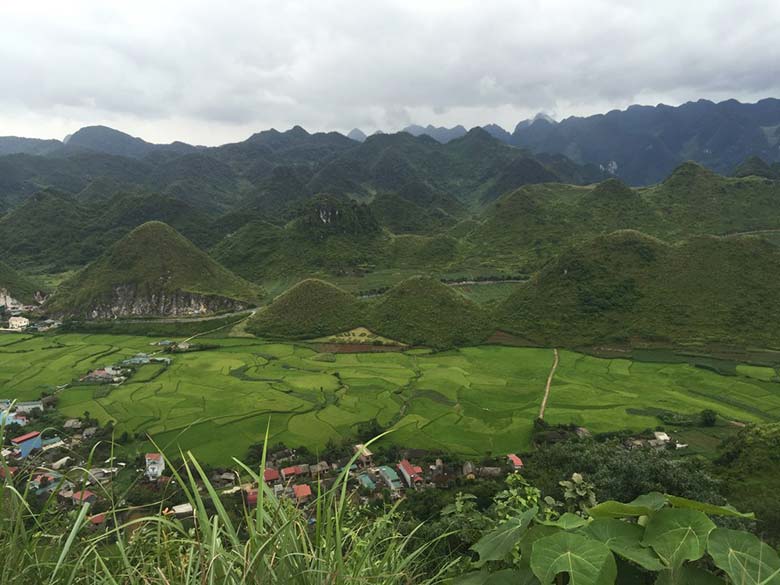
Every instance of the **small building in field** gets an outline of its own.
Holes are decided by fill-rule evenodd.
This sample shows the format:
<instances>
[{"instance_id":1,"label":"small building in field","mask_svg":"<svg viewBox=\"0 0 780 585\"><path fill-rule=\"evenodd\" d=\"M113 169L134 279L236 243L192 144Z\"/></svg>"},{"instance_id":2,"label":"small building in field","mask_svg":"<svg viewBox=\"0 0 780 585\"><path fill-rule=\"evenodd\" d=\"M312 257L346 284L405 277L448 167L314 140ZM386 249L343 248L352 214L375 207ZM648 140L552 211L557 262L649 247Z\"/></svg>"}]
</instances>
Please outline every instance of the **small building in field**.
<instances>
[{"instance_id":1,"label":"small building in field","mask_svg":"<svg viewBox=\"0 0 780 585\"><path fill-rule=\"evenodd\" d=\"M476 479L476 469L473 463L469 461L465 461L462 467L462 472L464 477L468 480L472 480Z\"/></svg>"},{"instance_id":2,"label":"small building in field","mask_svg":"<svg viewBox=\"0 0 780 585\"><path fill-rule=\"evenodd\" d=\"M421 467L412 465L408 460L404 459L397 466L398 469L409 487L414 488L423 483L422 471Z\"/></svg>"},{"instance_id":3,"label":"small building in field","mask_svg":"<svg viewBox=\"0 0 780 585\"><path fill-rule=\"evenodd\" d=\"M658 431L654 432L654 437L656 441L659 441L663 443L667 443L671 441L671 437L665 432Z\"/></svg>"},{"instance_id":4,"label":"small building in field","mask_svg":"<svg viewBox=\"0 0 780 585\"><path fill-rule=\"evenodd\" d=\"M43 402L39 400L33 401L27 401L17 402L15 405L15 410L17 414L32 414L36 412L42 413L44 410L44 406Z\"/></svg>"},{"instance_id":5,"label":"small building in field","mask_svg":"<svg viewBox=\"0 0 780 585\"><path fill-rule=\"evenodd\" d=\"M83 424L81 420L74 418L73 419L69 419L64 422L63 428L69 430L78 430L82 428Z\"/></svg>"},{"instance_id":6,"label":"small building in field","mask_svg":"<svg viewBox=\"0 0 780 585\"><path fill-rule=\"evenodd\" d=\"M293 492L297 503L302 504L308 502L312 495L312 491L310 486L306 484L301 484L293 486Z\"/></svg>"},{"instance_id":7,"label":"small building in field","mask_svg":"<svg viewBox=\"0 0 780 585\"><path fill-rule=\"evenodd\" d=\"M21 331L25 329L29 326L30 322L27 318L19 316L14 316L9 319L9 329L17 331Z\"/></svg>"},{"instance_id":8,"label":"small building in field","mask_svg":"<svg viewBox=\"0 0 780 585\"><path fill-rule=\"evenodd\" d=\"M151 481L157 481L161 476L165 469L165 462L161 453L147 453L145 456L145 476Z\"/></svg>"},{"instance_id":9,"label":"small building in field","mask_svg":"<svg viewBox=\"0 0 780 585\"><path fill-rule=\"evenodd\" d=\"M507 461L514 471L518 471L523 469L524 465L522 459L515 454L507 454Z\"/></svg>"}]
</instances>

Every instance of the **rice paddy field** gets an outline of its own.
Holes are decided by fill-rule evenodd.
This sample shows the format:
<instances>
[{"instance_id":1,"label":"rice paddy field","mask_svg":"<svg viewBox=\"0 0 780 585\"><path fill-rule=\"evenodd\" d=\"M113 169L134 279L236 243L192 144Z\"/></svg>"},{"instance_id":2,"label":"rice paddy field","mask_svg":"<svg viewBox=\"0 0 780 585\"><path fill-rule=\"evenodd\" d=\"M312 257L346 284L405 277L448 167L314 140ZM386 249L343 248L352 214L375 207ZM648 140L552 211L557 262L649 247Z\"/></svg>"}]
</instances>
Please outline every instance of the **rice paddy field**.
<instances>
[{"instance_id":1,"label":"rice paddy field","mask_svg":"<svg viewBox=\"0 0 780 585\"><path fill-rule=\"evenodd\" d=\"M314 449L352 436L356 424L374 419L396 430L387 440L406 447L439 448L467 455L527 450L553 358L552 350L484 345L437 353L420 350L379 353L319 353L307 346L230 337L208 340L216 349L173 355L171 366L144 365L130 380L116 387L73 385L59 392L58 409L66 416L80 416L86 411L102 422L115 421L117 432L147 433L162 447L191 449L204 461L215 464L243 456L249 444L261 442L268 424L272 441ZM780 386L776 369L738 363L730 376L686 363L665 363L599 358L562 350L544 419L551 423L575 423L595 433L628 428L638 430L659 426L658 409L691 414L710 407L727 420L746 422L780 421ZM139 352L156 352L149 337L77 334L38 336L0 335L0 398L32 399L55 386L70 383L94 368L114 364ZM703 434L702 441L715 439Z\"/></svg>"}]
</instances>

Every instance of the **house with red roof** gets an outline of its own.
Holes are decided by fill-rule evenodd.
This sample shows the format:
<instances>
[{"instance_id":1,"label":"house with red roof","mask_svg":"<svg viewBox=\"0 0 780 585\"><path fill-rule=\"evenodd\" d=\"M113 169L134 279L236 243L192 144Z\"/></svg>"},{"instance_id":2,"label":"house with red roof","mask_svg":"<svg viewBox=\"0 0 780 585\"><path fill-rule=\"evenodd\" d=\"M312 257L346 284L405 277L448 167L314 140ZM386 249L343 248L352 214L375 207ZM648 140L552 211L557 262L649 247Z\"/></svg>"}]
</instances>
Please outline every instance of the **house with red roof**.
<instances>
[{"instance_id":1,"label":"house with red roof","mask_svg":"<svg viewBox=\"0 0 780 585\"><path fill-rule=\"evenodd\" d=\"M280 476L279 472L275 469L271 468L266 468L263 473L263 478L266 483L271 484L280 480Z\"/></svg>"},{"instance_id":2,"label":"house with red roof","mask_svg":"<svg viewBox=\"0 0 780 585\"><path fill-rule=\"evenodd\" d=\"M107 517L107 513L103 513L95 515L89 517L89 522L94 526L99 526L105 524Z\"/></svg>"},{"instance_id":3,"label":"house with red roof","mask_svg":"<svg viewBox=\"0 0 780 585\"><path fill-rule=\"evenodd\" d=\"M71 497L73 503L77 505L84 504L82 503L93 504L97 499L97 495L87 489L82 491L78 491L73 493Z\"/></svg>"},{"instance_id":4,"label":"house with red roof","mask_svg":"<svg viewBox=\"0 0 780 585\"><path fill-rule=\"evenodd\" d=\"M300 466L289 466L291 467L286 467L281 470L281 474L284 481L286 481L297 476L302 475L303 471Z\"/></svg>"},{"instance_id":5,"label":"house with red roof","mask_svg":"<svg viewBox=\"0 0 780 585\"><path fill-rule=\"evenodd\" d=\"M422 483L423 483L422 471L421 467L412 465L406 458L397 465L397 467L409 487L415 487Z\"/></svg>"},{"instance_id":6,"label":"house with red roof","mask_svg":"<svg viewBox=\"0 0 780 585\"><path fill-rule=\"evenodd\" d=\"M299 503L305 503L312 497L312 492L310 486L306 484L302 484L293 486L293 492L297 502Z\"/></svg>"},{"instance_id":7,"label":"house with red roof","mask_svg":"<svg viewBox=\"0 0 780 585\"><path fill-rule=\"evenodd\" d=\"M11 441L18 451L20 458L25 458L35 449L40 449L42 445L42 439L40 433L41 432L33 431L12 439Z\"/></svg>"},{"instance_id":8,"label":"house with red roof","mask_svg":"<svg viewBox=\"0 0 780 585\"><path fill-rule=\"evenodd\" d=\"M256 506L258 501L258 489L248 490L246 495L247 505L250 506Z\"/></svg>"},{"instance_id":9,"label":"house with red roof","mask_svg":"<svg viewBox=\"0 0 780 585\"><path fill-rule=\"evenodd\" d=\"M507 459L510 466L516 471L523 469L524 465L522 459L515 454L508 454Z\"/></svg>"}]
</instances>

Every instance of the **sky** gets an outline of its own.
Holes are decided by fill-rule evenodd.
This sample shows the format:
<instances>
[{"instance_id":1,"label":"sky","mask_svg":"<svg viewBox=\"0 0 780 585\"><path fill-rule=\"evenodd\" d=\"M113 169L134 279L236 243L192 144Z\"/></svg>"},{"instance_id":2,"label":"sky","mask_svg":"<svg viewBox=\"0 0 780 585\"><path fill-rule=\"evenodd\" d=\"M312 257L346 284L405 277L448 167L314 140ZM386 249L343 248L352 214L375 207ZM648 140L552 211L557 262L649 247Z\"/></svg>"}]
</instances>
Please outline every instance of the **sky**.
<instances>
[{"instance_id":1,"label":"sky","mask_svg":"<svg viewBox=\"0 0 780 585\"><path fill-rule=\"evenodd\" d=\"M0 3L0 134L59 139L85 125L104 124L154 142L182 141L210 145L243 140L254 132L273 127L282 130L298 124L310 131L397 130L411 123L471 127L495 122L510 130L520 121L542 111L558 118L599 113L635 104L678 104L697 99L754 101L780 95L780 2L776 0L366 0L266 1L135 0L126 3L101 0L38 0Z\"/></svg>"}]
</instances>

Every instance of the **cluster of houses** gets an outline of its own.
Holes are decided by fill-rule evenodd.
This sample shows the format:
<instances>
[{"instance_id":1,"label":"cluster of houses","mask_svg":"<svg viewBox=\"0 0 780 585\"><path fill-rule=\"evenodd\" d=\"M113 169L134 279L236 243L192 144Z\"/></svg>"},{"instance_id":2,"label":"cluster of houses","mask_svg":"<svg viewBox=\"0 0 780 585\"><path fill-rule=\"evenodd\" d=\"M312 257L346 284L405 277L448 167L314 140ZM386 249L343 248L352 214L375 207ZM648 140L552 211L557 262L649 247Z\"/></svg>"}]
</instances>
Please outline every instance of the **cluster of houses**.
<instances>
[{"instance_id":1,"label":"cluster of houses","mask_svg":"<svg viewBox=\"0 0 780 585\"><path fill-rule=\"evenodd\" d=\"M436 459L435 463L425 467L415 464L406 457L394 464L375 465L374 454L363 443L352 446L356 461L346 470L353 485L366 500L386 490L393 499L400 498L405 491L432 488L450 488L458 479L473 480L479 477L501 478L508 473L523 470L523 462L516 454L508 454L505 465L492 467L478 466L471 462L466 462L461 466L445 465L441 459ZM300 504L305 504L312 496L311 482L320 482L327 486L342 472L348 462L334 463L321 461L315 464L300 464L283 467L266 467L263 476L264 481L278 497L290 497ZM258 491L255 487L247 490L247 500L250 505L256 504Z\"/></svg>"},{"instance_id":2,"label":"cluster of houses","mask_svg":"<svg viewBox=\"0 0 780 585\"><path fill-rule=\"evenodd\" d=\"M90 371L79 379L79 383L90 384L88 383L101 384L120 384L126 380L132 375L132 368L154 363L158 363L166 365L170 365L171 361L168 357L154 357L144 353L139 353L134 356L123 360L118 364L107 366Z\"/></svg>"},{"instance_id":3,"label":"cluster of houses","mask_svg":"<svg viewBox=\"0 0 780 585\"><path fill-rule=\"evenodd\" d=\"M629 439L625 442L625 446L630 449L652 448L657 449L664 449L673 447L676 449L682 449L688 447L688 445L672 439L666 432L660 431L655 431L653 434L653 438L646 438L642 437Z\"/></svg>"},{"instance_id":4,"label":"cluster of houses","mask_svg":"<svg viewBox=\"0 0 780 585\"><path fill-rule=\"evenodd\" d=\"M61 325L61 322L50 319L43 319L35 321L31 321L28 317L22 316L18 314L14 316L12 312L12 316L8 320L8 326L4 330L15 332L45 332L55 329Z\"/></svg>"}]
</instances>

